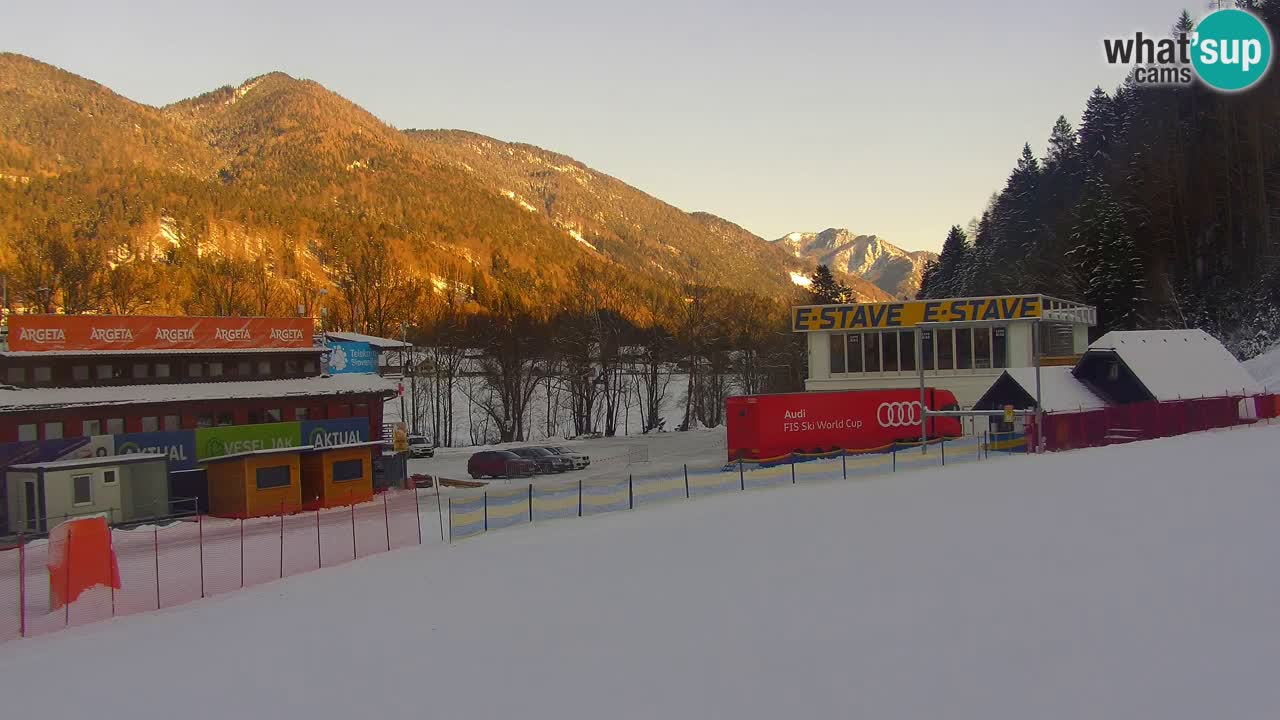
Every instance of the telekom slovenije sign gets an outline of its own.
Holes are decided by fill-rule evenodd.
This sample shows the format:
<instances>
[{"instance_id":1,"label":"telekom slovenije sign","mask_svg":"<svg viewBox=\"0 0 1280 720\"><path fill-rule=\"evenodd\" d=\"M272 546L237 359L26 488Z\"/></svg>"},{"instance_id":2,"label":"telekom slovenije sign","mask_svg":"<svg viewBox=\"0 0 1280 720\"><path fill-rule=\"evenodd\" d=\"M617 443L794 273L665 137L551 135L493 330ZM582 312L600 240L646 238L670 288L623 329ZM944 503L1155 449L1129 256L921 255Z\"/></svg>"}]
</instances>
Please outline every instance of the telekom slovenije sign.
<instances>
[{"instance_id":1,"label":"telekom slovenije sign","mask_svg":"<svg viewBox=\"0 0 1280 720\"><path fill-rule=\"evenodd\" d=\"M9 350L14 351L74 351L293 348L308 348L313 346L313 324L308 318L234 318L212 317L15 315L9 318Z\"/></svg>"}]
</instances>

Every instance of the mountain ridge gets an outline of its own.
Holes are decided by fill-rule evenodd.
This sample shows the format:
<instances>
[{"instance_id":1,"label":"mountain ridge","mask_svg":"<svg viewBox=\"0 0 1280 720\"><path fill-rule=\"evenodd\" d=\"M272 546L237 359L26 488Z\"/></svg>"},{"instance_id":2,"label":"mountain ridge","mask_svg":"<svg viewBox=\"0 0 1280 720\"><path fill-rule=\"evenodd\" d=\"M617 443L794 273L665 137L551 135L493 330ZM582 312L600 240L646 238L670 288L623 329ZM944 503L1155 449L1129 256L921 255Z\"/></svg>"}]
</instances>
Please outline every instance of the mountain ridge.
<instances>
[{"instance_id":1,"label":"mountain ridge","mask_svg":"<svg viewBox=\"0 0 1280 720\"><path fill-rule=\"evenodd\" d=\"M908 251L877 236L856 234L846 229L833 227L819 232L792 232L772 242L784 248L795 257L826 265L835 271L870 282L892 298L914 298L919 289L924 270L928 263L937 261L938 255L930 251Z\"/></svg>"},{"instance_id":2,"label":"mountain ridge","mask_svg":"<svg viewBox=\"0 0 1280 720\"><path fill-rule=\"evenodd\" d=\"M5 52L0 59L0 197L16 211L0 219L0 262L12 263L27 253L32 226L104 242L114 258L135 241L147 245L146 258L166 257L154 310L210 312L197 291L183 287L182 269L221 255L261 264L263 277L300 297L314 284L338 288L337 274L362 238L380 243L428 293L455 291L479 308L513 295L553 309L581 293L584 283L610 286L623 296L616 304L628 308L653 285L670 297L688 282L754 292L792 303L804 298L792 278L812 271L805 260L725 219L703 212L686 212L561 153L459 130L399 130L317 82L272 71L157 108L135 102L94 81L24 56ZM882 300L878 287L855 280L860 297ZM60 215L62 206L78 208L72 220Z\"/></svg>"}]
</instances>

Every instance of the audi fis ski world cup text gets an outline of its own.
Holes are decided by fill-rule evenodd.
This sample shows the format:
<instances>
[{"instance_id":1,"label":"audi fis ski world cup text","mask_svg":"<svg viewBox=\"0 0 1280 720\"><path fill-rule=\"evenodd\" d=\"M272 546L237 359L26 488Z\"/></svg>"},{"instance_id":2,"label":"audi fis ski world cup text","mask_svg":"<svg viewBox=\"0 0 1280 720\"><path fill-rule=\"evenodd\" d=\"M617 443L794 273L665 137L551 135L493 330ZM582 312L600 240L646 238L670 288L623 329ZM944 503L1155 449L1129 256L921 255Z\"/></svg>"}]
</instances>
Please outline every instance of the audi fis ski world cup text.
<instances>
[{"instance_id":1,"label":"audi fis ski world cup text","mask_svg":"<svg viewBox=\"0 0 1280 720\"><path fill-rule=\"evenodd\" d=\"M862 421L851 418L810 420L806 419L807 411L802 409L795 411L784 411L783 432L806 432L816 430L827 430L860 429L863 425Z\"/></svg>"},{"instance_id":2,"label":"audi fis ski world cup text","mask_svg":"<svg viewBox=\"0 0 1280 720\"><path fill-rule=\"evenodd\" d=\"M1210 13L1197 24L1176 30L1171 36L1150 35L1139 31L1130 36L1104 38L1103 44L1106 60L1111 65L1133 66L1132 79L1136 84L1164 86L1188 86L1197 76L1207 87L1226 92L1244 90L1256 84L1266 73L1270 64L1272 44L1270 34L1263 22L1251 13L1240 9L1222 9Z\"/></svg>"}]
</instances>

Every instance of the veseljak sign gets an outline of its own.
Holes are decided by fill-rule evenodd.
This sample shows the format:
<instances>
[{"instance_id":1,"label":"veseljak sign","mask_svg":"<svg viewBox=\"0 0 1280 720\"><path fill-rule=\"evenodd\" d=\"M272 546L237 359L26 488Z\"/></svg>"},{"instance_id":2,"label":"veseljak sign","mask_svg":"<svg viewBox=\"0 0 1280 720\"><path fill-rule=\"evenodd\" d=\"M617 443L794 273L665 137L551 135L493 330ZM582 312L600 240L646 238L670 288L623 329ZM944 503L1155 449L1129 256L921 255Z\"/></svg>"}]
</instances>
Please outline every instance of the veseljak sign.
<instances>
[{"instance_id":1,"label":"veseljak sign","mask_svg":"<svg viewBox=\"0 0 1280 720\"><path fill-rule=\"evenodd\" d=\"M217 317L14 315L9 318L9 350L16 351L189 350L194 349L308 348L313 346L313 322L306 318L227 318Z\"/></svg>"}]
</instances>

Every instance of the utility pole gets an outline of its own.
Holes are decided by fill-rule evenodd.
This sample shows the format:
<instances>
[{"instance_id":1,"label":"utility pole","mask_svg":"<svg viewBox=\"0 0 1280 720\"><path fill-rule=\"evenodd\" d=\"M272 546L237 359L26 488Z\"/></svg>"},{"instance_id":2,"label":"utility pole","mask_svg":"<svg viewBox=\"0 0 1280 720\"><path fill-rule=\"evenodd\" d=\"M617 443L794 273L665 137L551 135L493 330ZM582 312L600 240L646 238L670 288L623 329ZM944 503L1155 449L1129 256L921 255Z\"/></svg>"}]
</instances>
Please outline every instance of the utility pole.
<instances>
[{"instance_id":1,"label":"utility pole","mask_svg":"<svg viewBox=\"0 0 1280 720\"><path fill-rule=\"evenodd\" d=\"M400 347L400 356L401 378L399 385L400 387L401 423L406 421L406 406L404 388L404 380L406 371L405 360L405 348L407 332L407 328L406 323L402 322L401 327L402 343Z\"/></svg>"}]
</instances>

